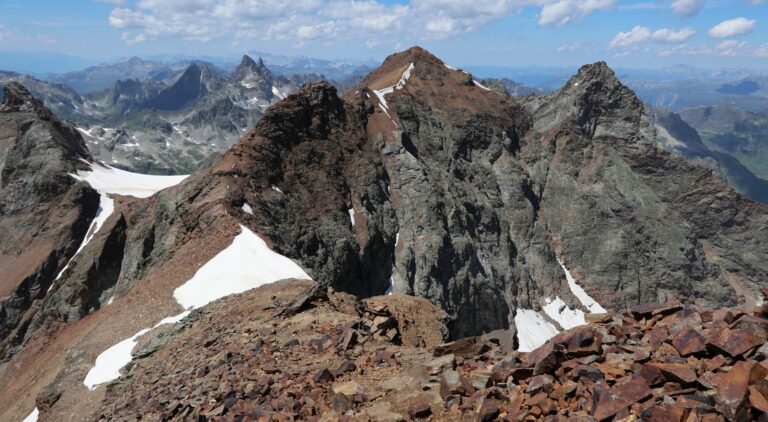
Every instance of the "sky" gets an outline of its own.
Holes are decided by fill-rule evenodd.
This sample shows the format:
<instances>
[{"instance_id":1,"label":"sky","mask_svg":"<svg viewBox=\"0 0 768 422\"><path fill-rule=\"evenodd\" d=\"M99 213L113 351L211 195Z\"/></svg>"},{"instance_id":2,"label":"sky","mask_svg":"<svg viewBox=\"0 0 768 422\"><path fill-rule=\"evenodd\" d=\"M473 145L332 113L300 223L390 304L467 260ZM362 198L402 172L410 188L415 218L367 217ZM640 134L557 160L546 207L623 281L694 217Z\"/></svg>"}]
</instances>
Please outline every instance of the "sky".
<instances>
[{"instance_id":1,"label":"sky","mask_svg":"<svg viewBox=\"0 0 768 422\"><path fill-rule=\"evenodd\" d=\"M329 59L381 60L391 53L419 44L451 64L515 67L535 66L564 67L605 59L614 67L657 68L677 64L711 68L740 67L768 69L768 0L63 0L0 0L0 52L52 52L102 61L135 56L180 55L193 56L234 57L249 50L292 56L301 55Z\"/></svg>"}]
</instances>

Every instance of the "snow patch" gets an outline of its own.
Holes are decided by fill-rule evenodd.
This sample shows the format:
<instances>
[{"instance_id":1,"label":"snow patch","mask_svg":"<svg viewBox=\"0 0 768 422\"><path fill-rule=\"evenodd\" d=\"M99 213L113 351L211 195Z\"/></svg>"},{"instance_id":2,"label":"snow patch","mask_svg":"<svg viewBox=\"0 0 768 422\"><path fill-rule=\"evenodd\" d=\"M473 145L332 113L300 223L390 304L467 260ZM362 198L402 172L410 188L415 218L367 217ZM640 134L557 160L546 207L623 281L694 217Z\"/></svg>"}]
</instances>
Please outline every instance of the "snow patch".
<instances>
[{"instance_id":1,"label":"snow patch","mask_svg":"<svg viewBox=\"0 0 768 422\"><path fill-rule=\"evenodd\" d=\"M39 410L36 406L35 409L21 422L37 422L39 414Z\"/></svg>"},{"instance_id":2,"label":"snow patch","mask_svg":"<svg viewBox=\"0 0 768 422\"><path fill-rule=\"evenodd\" d=\"M473 80L474 84L482 89L487 91L491 91L491 89L487 87L486 87L475 80Z\"/></svg>"},{"instance_id":3,"label":"snow patch","mask_svg":"<svg viewBox=\"0 0 768 422\"><path fill-rule=\"evenodd\" d=\"M543 308L544 312L553 320L557 322L565 330L578 326L585 325L586 321L583 312L578 309L574 310L570 309L564 301L556 296L554 300L548 299L546 300L546 304Z\"/></svg>"},{"instance_id":4,"label":"snow patch","mask_svg":"<svg viewBox=\"0 0 768 422\"><path fill-rule=\"evenodd\" d=\"M447 69L457 71L458 69L449 65L445 63L443 63L444 65Z\"/></svg>"},{"instance_id":5,"label":"snow patch","mask_svg":"<svg viewBox=\"0 0 768 422\"><path fill-rule=\"evenodd\" d=\"M85 237L73 256L69 260L63 269L59 273L55 279L54 282L59 280L68 268L74 259L86 246L100 229L114 210L114 200L108 196L108 194L100 192L100 200L99 207L95 216L89 227Z\"/></svg>"},{"instance_id":6,"label":"snow patch","mask_svg":"<svg viewBox=\"0 0 768 422\"><path fill-rule=\"evenodd\" d=\"M245 212L245 213L253 216L254 215L252 207L247 203L247 202L243 204L241 208L242 208L243 212Z\"/></svg>"},{"instance_id":7,"label":"snow patch","mask_svg":"<svg viewBox=\"0 0 768 422\"><path fill-rule=\"evenodd\" d=\"M271 189L277 192L282 194L283 192L280 188L275 185L273 185L272 184Z\"/></svg>"},{"instance_id":8,"label":"snow patch","mask_svg":"<svg viewBox=\"0 0 768 422\"><path fill-rule=\"evenodd\" d=\"M348 211L351 222L351 224L354 228L355 224L355 210L352 208L351 207Z\"/></svg>"},{"instance_id":9,"label":"snow patch","mask_svg":"<svg viewBox=\"0 0 768 422\"><path fill-rule=\"evenodd\" d=\"M241 233L235 237L232 243L199 269L192 278L174 291L174 298L185 309L201 307L213 301L231 294L241 293L251 289L283 279L293 278L302 279L311 279L302 268L288 258L272 251L262 239L247 228L241 225Z\"/></svg>"},{"instance_id":10,"label":"snow patch","mask_svg":"<svg viewBox=\"0 0 768 422\"><path fill-rule=\"evenodd\" d=\"M519 308L514 319L515 325L517 329L517 334L519 345L518 351L523 352L530 352L544 344L547 340L556 335L558 331L555 326L550 323L536 311L532 310Z\"/></svg>"},{"instance_id":11,"label":"snow patch","mask_svg":"<svg viewBox=\"0 0 768 422\"><path fill-rule=\"evenodd\" d=\"M91 171L80 171L76 174L69 174L76 179L87 182L92 188L103 194L115 194L145 198L151 196L159 191L177 185L189 175L175 176L159 176L134 173L118 169L110 166L97 163L92 164L88 163L91 167Z\"/></svg>"},{"instance_id":12,"label":"snow patch","mask_svg":"<svg viewBox=\"0 0 768 422\"><path fill-rule=\"evenodd\" d=\"M565 273L571 291L581 303L584 306L588 309L590 313L605 313L608 311L600 305L597 301L590 297L588 293L579 285L564 264L562 260L558 256L557 260Z\"/></svg>"},{"instance_id":13,"label":"snow patch","mask_svg":"<svg viewBox=\"0 0 768 422\"><path fill-rule=\"evenodd\" d=\"M281 100L286 98L287 96L286 94L280 91L277 87L273 86L272 87L272 91L273 95L277 96Z\"/></svg>"},{"instance_id":14,"label":"snow patch","mask_svg":"<svg viewBox=\"0 0 768 422\"><path fill-rule=\"evenodd\" d=\"M151 328L143 329L132 336L112 346L100 354L96 359L94 366L90 369L83 382L89 390L93 390L102 384L119 378L120 374L120 370L132 360L132 350L136 346L138 338L155 328L165 324L175 323L181 320L189 314L189 310L172 317L165 318Z\"/></svg>"},{"instance_id":15,"label":"snow patch","mask_svg":"<svg viewBox=\"0 0 768 422\"><path fill-rule=\"evenodd\" d=\"M404 87L412 72L414 68L414 63L411 63L407 69L404 72L398 82L394 85L384 88L380 90L373 90L374 94L379 98L380 105L384 111L384 109L388 110L388 105L385 98L385 95L392 93L396 90L400 90Z\"/></svg>"}]
</instances>

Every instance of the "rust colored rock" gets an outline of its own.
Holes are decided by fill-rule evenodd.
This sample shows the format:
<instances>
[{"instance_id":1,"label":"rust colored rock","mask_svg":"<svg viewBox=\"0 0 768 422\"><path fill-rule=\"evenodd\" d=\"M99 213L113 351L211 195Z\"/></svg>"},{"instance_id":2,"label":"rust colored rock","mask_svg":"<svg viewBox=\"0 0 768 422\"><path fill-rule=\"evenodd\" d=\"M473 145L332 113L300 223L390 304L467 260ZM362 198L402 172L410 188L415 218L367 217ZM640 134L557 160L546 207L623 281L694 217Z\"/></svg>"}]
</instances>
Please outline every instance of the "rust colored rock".
<instances>
[{"instance_id":1,"label":"rust colored rock","mask_svg":"<svg viewBox=\"0 0 768 422\"><path fill-rule=\"evenodd\" d=\"M531 363L534 367L534 375L549 373L553 373L557 368L564 358L564 354L562 350L562 346L551 341L548 341L542 346L532 352L531 353L529 358Z\"/></svg>"},{"instance_id":2,"label":"rust colored rock","mask_svg":"<svg viewBox=\"0 0 768 422\"><path fill-rule=\"evenodd\" d=\"M440 383L440 395L445 401L449 396L456 395L463 395L466 393L466 389L459 373L453 370L447 370L442 375Z\"/></svg>"},{"instance_id":3,"label":"rust colored rock","mask_svg":"<svg viewBox=\"0 0 768 422\"><path fill-rule=\"evenodd\" d=\"M735 418L747 399L748 387L758 381L764 381L766 375L768 375L768 370L754 361L739 361L734 364L730 371L722 376L716 386L717 393L715 397L718 406L718 410L727 418Z\"/></svg>"},{"instance_id":4,"label":"rust colored rock","mask_svg":"<svg viewBox=\"0 0 768 422\"><path fill-rule=\"evenodd\" d=\"M724 328L721 330L712 330L707 338L707 345L712 348L722 351L733 357L740 356L753 348L762 345L765 341L765 339L753 333L746 329L739 328L732 330L728 328Z\"/></svg>"},{"instance_id":5,"label":"rust colored rock","mask_svg":"<svg viewBox=\"0 0 768 422\"><path fill-rule=\"evenodd\" d=\"M554 385L554 378L549 375L537 375L530 379L528 385L526 392L531 394L535 394L542 391L548 393L552 392Z\"/></svg>"},{"instance_id":6,"label":"rust colored rock","mask_svg":"<svg viewBox=\"0 0 768 422\"><path fill-rule=\"evenodd\" d=\"M316 372L314 376L314 381L318 383L322 383L331 382L335 380L334 376L328 368L324 368Z\"/></svg>"},{"instance_id":7,"label":"rust colored rock","mask_svg":"<svg viewBox=\"0 0 768 422\"><path fill-rule=\"evenodd\" d=\"M692 327L689 327L679 332L672 337L672 344L680 354L681 356L686 357L695 354L701 353L706 351L706 339L698 330Z\"/></svg>"},{"instance_id":8,"label":"rust colored rock","mask_svg":"<svg viewBox=\"0 0 768 422\"><path fill-rule=\"evenodd\" d=\"M613 416L635 403L643 400L651 396L652 392L646 381L642 378L638 377L622 385L616 386L600 394L593 415L598 421L604 420Z\"/></svg>"},{"instance_id":9,"label":"rust colored rock","mask_svg":"<svg viewBox=\"0 0 768 422\"><path fill-rule=\"evenodd\" d=\"M431 407L429 403L424 400L422 400L414 403L409 406L407 411L409 416L413 419L421 418L425 418L429 417L432 413Z\"/></svg>"},{"instance_id":10,"label":"rust colored rock","mask_svg":"<svg viewBox=\"0 0 768 422\"><path fill-rule=\"evenodd\" d=\"M766 397L767 390L763 384L763 388L759 388L756 386L749 386L749 402L752 407L768 415L768 397Z\"/></svg>"},{"instance_id":11,"label":"rust colored rock","mask_svg":"<svg viewBox=\"0 0 768 422\"><path fill-rule=\"evenodd\" d=\"M668 315L682 309L682 306L679 302L673 301L662 303L650 303L636 306L630 309L630 312L636 319L649 318L655 315Z\"/></svg>"},{"instance_id":12,"label":"rust colored rock","mask_svg":"<svg viewBox=\"0 0 768 422\"><path fill-rule=\"evenodd\" d=\"M357 369L355 363L349 360L345 360L338 366L334 372L334 377L338 377L346 373L353 372Z\"/></svg>"},{"instance_id":13,"label":"rust colored rock","mask_svg":"<svg viewBox=\"0 0 768 422\"><path fill-rule=\"evenodd\" d=\"M433 353L436 357L451 354L464 357L472 357L480 355L491 349L480 337L470 337L441 345L436 347Z\"/></svg>"},{"instance_id":14,"label":"rust colored rock","mask_svg":"<svg viewBox=\"0 0 768 422\"><path fill-rule=\"evenodd\" d=\"M499 408L495 401L491 399L484 398L478 409L477 413L476 422L486 422L495 420L499 416L500 412Z\"/></svg>"},{"instance_id":15,"label":"rust colored rock","mask_svg":"<svg viewBox=\"0 0 768 422\"><path fill-rule=\"evenodd\" d=\"M645 363L640 372L640 376L650 385L654 385L665 382L673 382L686 385L696 382L697 378L696 373L689 365L682 364Z\"/></svg>"}]
</instances>

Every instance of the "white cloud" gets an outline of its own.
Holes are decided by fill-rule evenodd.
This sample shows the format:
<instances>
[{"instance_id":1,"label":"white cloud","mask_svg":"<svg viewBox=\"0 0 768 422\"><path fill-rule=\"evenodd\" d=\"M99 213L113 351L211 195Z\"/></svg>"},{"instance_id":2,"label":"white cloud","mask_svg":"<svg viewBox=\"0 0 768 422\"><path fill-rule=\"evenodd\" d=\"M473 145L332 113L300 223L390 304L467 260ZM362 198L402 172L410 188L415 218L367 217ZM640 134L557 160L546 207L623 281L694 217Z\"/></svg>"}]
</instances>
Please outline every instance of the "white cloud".
<instances>
[{"instance_id":1,"label":"white cloud","mask_svg":"<svg viewBox=\"0 0 768 422\"><path fill-rule=\"evenodd\" d=\"M19 36L18 32L14 29L8 28L0 24L0 44L5 44L14 42L19 40Z\"/></svg>"},{"instance_id":2,"label":"white cloud","mask_svg":"<svg viewBox=\"0 0 768 422\"><path fill-rule=\"evenodd\" d=\"M718 38L725 38L743 35L751 33L753 31L756 21L741 17L733 19L726 20L711 28L708 33L711 37Z\"/></svg>"},{"instance_id":3,"label":"white cloud","mask_svg":"<svg viewBox=\"0 0 768 422\"><path fill-rule=\"evenodd\" d=\"M683 28L679 30L674 30L666 28L662 28L654 31L646 27L637 25L631 31L618 33L610 43L608 48L625 47L640 43L649 42L657 42L680 43L685 41L695 34L694 30L690 28Z\"/></svg>"},{"instance_id":4,"label":"white cloud","mask_svg":"<svg viewBox=\"0 0 768 422\"><path fill-rule=\"evenodd\" d=\"M614 0L560 0L553 3L545 4L540 12L538 23L542 26L560 26L575 20L580 19L593 12L613 8L615 5Z\"/></svg>"},{"instance_id":5,"label":"white cloud","mask_svg":"<svg viewBox=\"0 0 768 422\"><path fill-rule=\"evenodd\" d=\"M765 43L758 47L754 52L754 56L761 57L768 57L768 43Z\"/></svg>"},{"instance_id":6,"label":"white cloud","mask_svg":"<svg viewBox=\"0 0 768 422\"><path fill-rule=\"evenodd\" d=\"M355 39L368 45L390 43L393 38L408 42L426 39L443 39L476 30L487 24L528 7L541 8L537 22L543 26L558 26L583 17L595 11L613 7L615 0L411 0L403 4L388 4L380 0L137 0L116 5L109 17L109 25L126 33L122 37L127 44L164 37L179 37L189 40L203 41L232 38L238 41L253 39L278 40L301 43L312 41L324 42L342 39ZM105 0L117 4L118 0Z\"/></svg>"},{"instance_id":7,"label":"white cloud","mask_svg":"<svg viewBox=\"0 0 768 422\"><path fill-rule=\"evenodd\" d=\"M693 16L697 14L701 9L704 5L704 0L673 0L671 4L672 11L677 14L687 17Z\"/></svg>"},{"instance_id":8,"label":"white cloud","mask_svg":"<svg viewBox=\"0 0 768 422\"><path fill-rule=\"evenodd\" d=\"M579 50L583 47L583 43L581 42L575 42L573 43L560 46L555 50L560 53L565 52L570 52L574 51Z\"/></svg>"}]
</instances>

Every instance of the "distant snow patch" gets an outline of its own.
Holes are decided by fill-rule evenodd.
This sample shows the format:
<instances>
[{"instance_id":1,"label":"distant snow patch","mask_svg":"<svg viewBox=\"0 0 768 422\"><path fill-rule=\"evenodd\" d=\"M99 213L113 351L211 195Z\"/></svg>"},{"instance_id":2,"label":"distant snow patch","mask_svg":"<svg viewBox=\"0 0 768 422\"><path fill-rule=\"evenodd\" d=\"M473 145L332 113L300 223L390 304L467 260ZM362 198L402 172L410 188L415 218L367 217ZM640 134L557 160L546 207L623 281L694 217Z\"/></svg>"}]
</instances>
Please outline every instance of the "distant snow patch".
<instances>
[{"instance_id":1,"label":"distant snow patch","mask_svg":"<svg viewBox=\"0 0 768 422\"><path fill-rule=\"evenodd\" d=\"M588 309L590 313L604 313L608 311L600 305L597 301L590 297L588 293L578 284L564 264L562 260L558 257L557 259L563 270L565 272L569 287L573 294L578 298L582 305Z\"/></svg>"},{"instance_id":2,"label":"distant snow patch","mask_svg":"<svg viewBox=\"0 0 768 422\"><path fill-rule=\"evenodd\" d=\"M351 207L348 211L351 222L351 224L354 228L355 224L355 210L352 208Z\"/></svg>"},{"instance_id":3,"label":"distant snow patch","mask_svg":"<svg viewBox=\"0 0 768 422\"><path fill-rule=\"evenodd\" d=\"M129 172L98 163L90 164L92 171L78 171L77 175L71 174L75 179L87 182L93 188L101 193L108 194L117 194L145 198L151 196L161 190L178 184L185 179L189 175L175 176L163 176L149 175Z\"/></svg>"},{"instance_id":4,"label":"distant snow patch","mask_svg":"<svg viewBox=\"0 0 768 422\"><path fill-rule=\"evenodd\" d=\"M447 69L457 71L458 69L449 65L445 63L443 63L444 65Z\"/></svg>"},{"instance_id":5,"label":"distant snow patch","mask_svg":"<svg viewBox=\"0 0 768 422\"><path fill-rule=\"evenodd\" d=\"M213 301L231 294L241 293L251 289L283 279L293 278L302 279L311 279L298 265L288 258L272 251L262 239L247 228L241 225L241 233L235 237L232 243L199 269L192 278L174 291L174 297L181 306L186 309L201 307Z\"/></svg>"},{"instance_id":6,"label":"distant snow patch","mask_svg":"<svg viewBox=\"0 0 768 422\"><path fill-rule=\"evenodd\" d=\"M156 176L133 173L121 170L105 165L88 163L92 171L80 171L76 174L69 174L78 181L85 181L100 194L100 202L96 215L90 225L85 237L77 250L57 276L54 282L59 280L75 258L95 236L114 210L114 200L108 195L113 194L130 195L141 198L148 197L160 190L180 183L186 176ZM49 291L53 288L52 284Z\"/></svg>"},{"instance_id":7,"label":"distant snow patch","mask_svg":"<svg viewBox=\"0 0 768 422\"><path fill-rule=\"evenodd\" d=\"M474 84L482 89L487 91L491 91L491 89L485 86L473 79Z\"/></svg>"},{"instance_id":8,"label":"distant snow patch","mask_svg":"<svg viewBox=\"0 0 768 422\"><path fill-rule=\"evenodd\" d=\"M245 212L245 213L253 216L254 215L252 207L247 203L247 202L243 204L241 208L242 208L243 212Z\"/></svg>"},{"instance_id":9,"label":"distant snow patch","mask_svg":"<svg viewBox=\"0 0 768 422\"><path fill-rule=\"evenodd\" d=\"M37 422L39 414L39 410L36 406L35 409L21 422Z\"/></svg>"},{"instance_id":10,"label":"distant snow patch","mask_svg":"<svg viewBox=\"0 0 768 422\"><path fill-rule=\"evenodd\" d=\"M277 192L282 194L283 192L280 188L275 185L273 185L272 184L271 189Z\"/></svg>"},{"instance_id":11,"label":"distant snow patch","mask_svg":"<svg viewBox=\"0 0 768 422\"><path fill-rule=\"evenodd\" d=\"M190 311L186 311L181 314L163 319L151 328L144 329L138 332L131 337L120 342L112 346L100 354L96 359L94 366L90 369L83 382L89 390L93 390L102 384L113 380L119 378L121 369L131 361L132 357L131 352L136 345L138 338L155 328L165 324L169 324L178 322L188 315Z\"/></svg>"},{"instance_id":12,"label":"distant snow patch","mask_svg":"<svg viewBox=\"0 0 768 422\"><path fill-rule=\"evenodd\" d=\"M272 91L273 95L277 96L281 100L286 98L287 96L286 94L280 91L277 87L273 86L272 87Z\"/></svg>"},{"instance_id":13,"label":"distant snow patch","mask_svg":"<svg viewBox=\"0 0 768 422\"><path fill-rule=\"evenodd\" d=\"M519 343L518 351L525 352L529 352L534 350L542 345L549 339L560 332L550 323L536 311L527 309L518 309L514 320L517 331L517 335Z\"/></svg>"}]
</instances>

